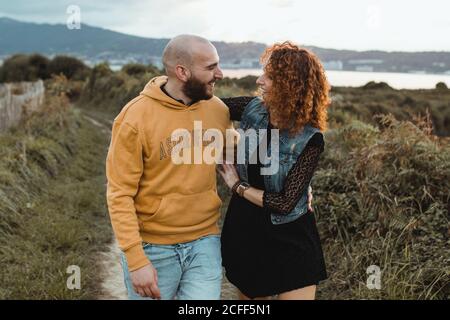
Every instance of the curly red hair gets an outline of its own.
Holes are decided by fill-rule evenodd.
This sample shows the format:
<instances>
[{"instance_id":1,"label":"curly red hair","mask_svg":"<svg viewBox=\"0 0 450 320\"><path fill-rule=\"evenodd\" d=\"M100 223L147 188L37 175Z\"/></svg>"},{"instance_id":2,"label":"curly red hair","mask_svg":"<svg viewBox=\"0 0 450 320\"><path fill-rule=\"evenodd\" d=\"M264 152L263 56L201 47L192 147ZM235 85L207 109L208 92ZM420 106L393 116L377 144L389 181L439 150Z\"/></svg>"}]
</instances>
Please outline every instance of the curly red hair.
<instances>
[{"instance_id":1,"label":"curly red hair","mask_svg":"<svg viewBox=\"0 0 450 320\"><path fill-rule=\"evenodd\" d=\"M279 129L286 129L291 134L295 134L299 132L304 125L308 124L325 132L327 125L327 108L330 104L329 93L330 87L326 78L323 67L319 60L313 53L290 42L288 41L282 43L277 43L265 50L261 57L261 63L263 64L265 73L272 81L272 89L264 95L264 102L269 112L272 123Z\"/></svg>"}]
</instances>

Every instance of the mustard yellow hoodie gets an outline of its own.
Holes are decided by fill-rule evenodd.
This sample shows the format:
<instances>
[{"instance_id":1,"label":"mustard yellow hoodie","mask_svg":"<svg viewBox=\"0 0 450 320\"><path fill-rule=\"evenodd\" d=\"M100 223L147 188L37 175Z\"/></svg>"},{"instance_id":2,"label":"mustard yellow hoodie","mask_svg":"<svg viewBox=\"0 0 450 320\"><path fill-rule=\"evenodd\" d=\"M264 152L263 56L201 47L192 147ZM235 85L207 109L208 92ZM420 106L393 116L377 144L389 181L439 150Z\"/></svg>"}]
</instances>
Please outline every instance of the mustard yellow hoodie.
<instances>
[{"instance_id":1,"label":"mustard yellow hoodie","mask_svg":"<svg viewBox=\"0 0 450 320\"><path fill-rule=\"evenodd\" d=\"M216 97L187 106L165 95L159 87L168 81L166 76L153 78L146 86L139 96L128 103L114 120L112 135L106 162L107 188L107 202L112 225L120 247L125 253L130 270L135 270L149 264L142 247L142 241L157 244L172 244L192 241L206 235L219 234L218 221L221 201L217 194L215 164L208 164L203 161L199 164L191 163L176 164L172 161L171 152L176 142L170 141L173 131L181 128L193 133L194 121L202 121L202 129L218 128L225 138L225 129L232 128L228 108Z\"/></svg>"}]
</instances>

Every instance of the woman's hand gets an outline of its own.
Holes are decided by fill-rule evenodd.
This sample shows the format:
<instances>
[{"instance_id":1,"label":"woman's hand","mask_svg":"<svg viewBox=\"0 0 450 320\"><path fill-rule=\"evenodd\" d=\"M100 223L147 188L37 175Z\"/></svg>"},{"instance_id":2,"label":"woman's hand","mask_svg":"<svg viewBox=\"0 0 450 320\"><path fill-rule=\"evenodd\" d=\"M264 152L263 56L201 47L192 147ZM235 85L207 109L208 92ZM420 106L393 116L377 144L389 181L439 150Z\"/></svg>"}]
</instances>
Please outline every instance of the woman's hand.
<instances>
[{"instance_id":1,"label":"woman's hand","mask_svg":"<svg viewBox=\"0 0 450 320\"><path fill-rule=\"evenodd\" d=\"M240 180L238 174L234 165L232 164L223 164L217 166L217 170L220 174L224 180L227 185L230 189Z\"/></svg>"},{"instance_id":2,"label":"woman's hand","mask_svg":"<svg viewBox=\"0 0 450 320\"><path fill-rule=\"evenodd\" d=\"M234 165L230 164L221 164L223 165L217 166L217 170L221 175L228 187L231 189L240 181L238 174ZM254 204L260 207L263 207L263 192L265 191L251 187L247 189L241 196L249 201Z\"/></svg>"}]
</instances>

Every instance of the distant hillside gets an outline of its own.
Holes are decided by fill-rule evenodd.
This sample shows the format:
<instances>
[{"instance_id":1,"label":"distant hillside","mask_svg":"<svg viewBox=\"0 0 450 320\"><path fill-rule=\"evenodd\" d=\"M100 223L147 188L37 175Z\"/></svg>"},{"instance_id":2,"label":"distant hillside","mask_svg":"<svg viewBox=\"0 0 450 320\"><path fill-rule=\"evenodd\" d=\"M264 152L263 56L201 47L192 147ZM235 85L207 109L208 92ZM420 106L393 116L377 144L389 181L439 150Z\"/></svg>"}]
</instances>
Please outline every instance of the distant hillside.
<instances>
[{"instance_id":1,"label":"distant hillside","mask_svg":"<svg viewBox=\"0 0 450 320\"><path fill-rule=\"evenodd\" d=\"M48 54L65 53L75 53L92 57L103 54L107 55L113 53L118 55L125 54L136 54L159 55L163 49L167 39L150 39L128 35L104 29L83 24L80 30L69 30L64 24L42 24L21 22L7 18L0 18L0 54L8 54L20 52L36 52Z\"/></svg>"},{"instance_id":2,"label":"distant hillside","mask_svg":"<svg viewBox=\"0 0 450 320\"><path fill-rule=\"evenodd\" d=\"M83 59L92 64L106 60L113 64L123 64L129 62L151 63L159 65L162 52L169 39L163 38L159 39L139 37L83 24L80 30L69 30L64 24L42 24L23 22L3 17L0 21L0 56L4 57L16 53L24 53L37 52L48 55L63 54L74 55ZM450 73L450 52L419 52L415 53L399 52L337 50L306 46L319 55L327 69L342 70L405 72ZM235 43L220 42L214 42L218 50L224 68L259 68L258 59L267 44L253 42Z\"/></svg>"},{"instance_id":3,"label":"distant hillside","mask_svg":"<svg viewBox=\"0 0 450 320\"><path fill-rule=\"evenodd\" d=\"M105 29L82 24L81 30L69 30L64 24L43 24L20 22L3 16L0 20L0 55L10 55L16 53L24 53L37 52L49 55L58 54L71 54L85 58L99 61L106 60L134 60L138 62L148 63L149 57L159 58L169 39L165 38L159 39L147 38L129 35ZM240 43L214 42L223 61L231 61L237 59L257 59L264 49L266 45L252 42Z\"/></svg>"}]
</instances>

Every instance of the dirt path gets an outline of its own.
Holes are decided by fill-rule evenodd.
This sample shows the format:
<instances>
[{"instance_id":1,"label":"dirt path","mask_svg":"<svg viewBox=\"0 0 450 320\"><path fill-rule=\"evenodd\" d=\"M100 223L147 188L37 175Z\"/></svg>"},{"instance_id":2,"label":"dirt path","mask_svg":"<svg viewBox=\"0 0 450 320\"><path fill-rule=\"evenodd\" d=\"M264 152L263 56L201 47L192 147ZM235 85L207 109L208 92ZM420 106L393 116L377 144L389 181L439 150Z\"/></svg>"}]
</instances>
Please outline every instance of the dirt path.
<instances>
[{"instance_id":1,"label":"dirt path","mask_svg":"<svg viewBox=\"0 0 450 320\"><path fill-rule=\"evenodd\" d=\"M101 293L97 298L101 300L122 300L127 299L127 294L123 279L123 272L120 261L120 250L118 247L117 243L113 237L112 243L108 247L107 251L99 253L99 261L102 271ZM111 129L104 123L105 121L109 124L108 120L100 122L83 110L83 117L94 125L100 128L104 134L110 136L111 134Z\"/></svg>"},{"instance_id":2,"label":"dirt path","mask_svg":"<svg viewBox=\"0 0 450 320\"><path fill-rule=\"evenodd\" d=\"M123 300L127 299L127 294L126 289L124 283L123 272L120 261L120 250L117 245L115 239L108 247L108 251L100 254L102 270L103 280L101 284L102 293L97 299L103 300L107 299L112 300Z\"/></svg>"}]
</instances>

